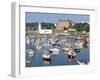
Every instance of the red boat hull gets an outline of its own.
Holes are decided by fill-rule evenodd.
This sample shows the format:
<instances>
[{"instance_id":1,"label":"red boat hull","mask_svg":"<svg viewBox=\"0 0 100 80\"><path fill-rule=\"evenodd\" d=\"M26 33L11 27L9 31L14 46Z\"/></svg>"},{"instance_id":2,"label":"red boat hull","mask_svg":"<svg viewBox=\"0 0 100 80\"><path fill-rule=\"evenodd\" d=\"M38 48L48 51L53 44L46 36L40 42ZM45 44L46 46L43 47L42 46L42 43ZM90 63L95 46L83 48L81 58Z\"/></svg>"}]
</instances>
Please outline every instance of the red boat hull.
<instances>
[{"instance_id":1,"label":"red boat hull","mask_svg":"<svg viewBox=\"0 0 100 80\"><path fill-rule=\"evenodd\" d=\"M43 58L44 61L51 61L51 58Z\"/></svg>"},{"instance_id":2,"label":"red boat hull","mask_svg":"<svg viewBox=\"0 0 100 80\"><path fill-rule=\"evenodd\" d=\"M68 59L75 59L76 56L74 55L68 55L68 57L67 55Z\"/></svg>"}]
</instances>

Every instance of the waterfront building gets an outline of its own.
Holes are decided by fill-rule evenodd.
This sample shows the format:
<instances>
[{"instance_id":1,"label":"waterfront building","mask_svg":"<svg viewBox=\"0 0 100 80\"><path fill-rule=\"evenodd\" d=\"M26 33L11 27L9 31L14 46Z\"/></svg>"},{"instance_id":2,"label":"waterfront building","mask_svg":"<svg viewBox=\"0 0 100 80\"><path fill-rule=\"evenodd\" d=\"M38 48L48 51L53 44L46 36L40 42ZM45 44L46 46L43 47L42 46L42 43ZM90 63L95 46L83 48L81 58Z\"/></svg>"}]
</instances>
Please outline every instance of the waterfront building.
<instances>
[{"instance_id":1,"label":"waterfront building","mask_svg":"<svg viewBox=\"0 0 100 80\"><path fill-rule=\"evenodd\" d=\"M71 20L67 20L62 19L58 20L58 22L56 24L56 30L67 30L69 28L73 28L74 24Z\"/></svg>"},{"instance_id":2,"label":"waterfront building","mask_svg":"<svg viewBox=\"0 0 100 80\"><path fill-rule=\"evenodd\" d=\"M42 23L38 23L38 30L39 34L52 34L52 29L42 29L41 24Z\"/></svg>"}]
</instances>

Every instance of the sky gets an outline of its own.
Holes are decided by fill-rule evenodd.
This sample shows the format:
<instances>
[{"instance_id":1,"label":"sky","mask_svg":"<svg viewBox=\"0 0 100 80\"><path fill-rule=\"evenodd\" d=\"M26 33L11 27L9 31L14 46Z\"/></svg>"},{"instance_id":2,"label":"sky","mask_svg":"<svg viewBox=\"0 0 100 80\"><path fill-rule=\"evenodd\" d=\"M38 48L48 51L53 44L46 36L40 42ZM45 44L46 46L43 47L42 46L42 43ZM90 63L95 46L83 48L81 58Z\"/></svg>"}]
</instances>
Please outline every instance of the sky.
<instances>
[{"instance_id":1,"label":"sky","mask_svg":"<svg viewBox=\"0 0 100 80\"><path fill-rule=\"evenodd\" d=\"M41 13L29 12L24 13L26 14L26 21L27 23L36 22L44 22L51 23L55 23L60 19L62 19L67 20L67 19L71 20L75 23L79 23L83 21L88 22L88 24L90 20L90 16L89 15L85 15L73 14L66 14L52 13Z\"/></svg>"}]
</instances>

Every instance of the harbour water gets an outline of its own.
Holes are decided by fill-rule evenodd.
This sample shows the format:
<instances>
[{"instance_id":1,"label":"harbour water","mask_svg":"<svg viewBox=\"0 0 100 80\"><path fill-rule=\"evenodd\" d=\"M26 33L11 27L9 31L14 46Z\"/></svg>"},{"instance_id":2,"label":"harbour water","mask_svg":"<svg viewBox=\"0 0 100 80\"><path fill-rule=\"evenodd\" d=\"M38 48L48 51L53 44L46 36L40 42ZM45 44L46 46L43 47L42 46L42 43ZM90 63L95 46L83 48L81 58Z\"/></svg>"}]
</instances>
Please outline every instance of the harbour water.
<instances>
[{"instance_id":1,"label":"harbour water","mask_svg":"<svg viewBox=\"0 0 100 80\"><path fill-rule=\"evenodd\" d=\"M80 52L75 52L76 54L76 58L72 60L69 60L67 56L67 52L64 52L62 48L63 47L65 46L60 47L62 46L58 47L60 46L56 47L59 49L59 54L55 55L51 54L51 59L49 60L45 60L47 61L43 60L43 57L42 57L46 49L47 50L53 45L51 45L47 46L45 50L45 48L41 49L42 50L38 50L37 51L36 46L33 45L35 44L34 41L33 41L29 44L26 43L26 50L29 49L30 49L34 50L34 54L35 52L34 56L30 57L30 59L31 63L26 63L26 67L35 67L50 66L56 66L71 65L81 65L76 61L80 60L84 62L86 62L86 64L90 62L90 52L88 51L90 51L89 47L85 48L80 48ZM79 41L75 40L67 40L66 39L65 44L68 43L74 44ZM41 41L41 45L45 44L45 41ZM74 51L74 45L72 48L72 51ZM60 37L59 40L63 38L65 37ZM27 60L27 55L26 58Z\"/></svg>"}]
</instances>

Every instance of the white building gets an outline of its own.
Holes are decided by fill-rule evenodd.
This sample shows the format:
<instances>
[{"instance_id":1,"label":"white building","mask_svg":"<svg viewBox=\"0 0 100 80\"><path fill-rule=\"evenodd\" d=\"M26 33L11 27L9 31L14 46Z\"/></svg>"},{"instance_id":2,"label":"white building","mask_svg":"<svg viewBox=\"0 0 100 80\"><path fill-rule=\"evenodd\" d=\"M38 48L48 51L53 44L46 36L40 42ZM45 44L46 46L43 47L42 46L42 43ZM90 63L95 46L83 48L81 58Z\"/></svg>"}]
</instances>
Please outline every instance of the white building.
<instances>
[{"instance_id":1,"label":"white building","mask_svg":"<svg viewBox=\"0 0 100 80\"><path fill-rule=\"evenodd\" d=\"M38 30L40 34L52 34L52 30L50 29L42 29L41 27L41 23L39 23L38 26Z\"/></svg>"}]
</instances>

